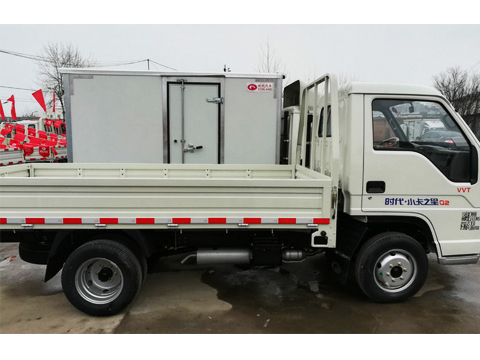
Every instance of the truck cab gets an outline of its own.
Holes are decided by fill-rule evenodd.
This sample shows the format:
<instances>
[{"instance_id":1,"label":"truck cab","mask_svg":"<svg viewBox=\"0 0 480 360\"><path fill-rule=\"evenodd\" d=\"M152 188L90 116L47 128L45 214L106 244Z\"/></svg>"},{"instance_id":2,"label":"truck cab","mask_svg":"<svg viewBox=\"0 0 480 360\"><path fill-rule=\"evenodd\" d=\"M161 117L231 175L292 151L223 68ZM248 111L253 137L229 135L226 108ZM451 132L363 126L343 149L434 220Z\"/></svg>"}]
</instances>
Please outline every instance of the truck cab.
<instances>
[{"instance_id":1,"label":"truck cab","mask_svg":"<svg viewBox=\"0 0 480 360\"><path fill-rule=\"evenodd\" d=\"M459 262L477 259L480 252L480 232L479 228L480 188L478 184L479 158L479 141L445 98L435 90L418 86L388 86L353 84L345 98L346 104L351 103L352 107L345 112L347 128L358 131L354 137L350 130L350 141L345 143L345 161L355 167L354 172L361 181L352 182L351 174L345 185L345 192L349 194L345 209L351 216L365 216L371 219L377 216L416 221L428 226L440 262ZM427 137L411 140L402 129L402 115L409 112L426 113L437 113L443 128L456 135L446 141L436 141ZM363 160L351 146L355 144L363 149ZM384 120L379 121L372 115L376 112L382 113Z\"/></svg>"},{"instance_id":2,"label":"truck cab","mask_svg":"<svg viewBox=\"0 0 480 360\"><path fill-rule=\"evenodd\" d=\"M54 134L58 136L66 136L65 124L62 118L61 114L50 112L42 113L38 119L30 120L21 120L16 122L16 124L24 125L25 131L29 131L26 129L31 129L35 131L35 135L39 131L43 131L49 134ZM55 121L58 121L56 125L54 125Z\"/></svg>"},{"instance_id":3,"label":"truck cab","mask_svg":"<svg viewBox=\"0 0 480 360\"><path fill-rule=\"evenodd\" d=\"M346 281L348 269L352 263L356 263L357 279L362 255L356 252L369 239L396 234L406 235L420 243L426 252L434 252L440 264L473 264L478 261L480 250L480 186L478 182L480 142L442 94L432 88L392 84L353 83L335 92L330 89L332 85L319 88L313 82L301 93L291 95L287 86L285 93L287 107L285 118L298 119L300 130L298 140L290 149L298 161L314 171L334 175L338 163L338 231L335 251L331 251L332 264L342 281ZM410 251L398 248L399 252L385 252L372 261L373 280L388 293L401 293L398 277L394 285L389 271L383 271L386 262L391 267L401 263L418 268L418 262ZM412 121L420 125L420 136L412 135ZM443 138L425 136L429 134L444 134ZM322 121L327 107L327 122ZM379 275L388 274L390 281ZM291 91L299 91L296 84ZM287 99L298 99L296 104ZM374 266L383 270L376 272Z\"/></svg>"}]
</instances>

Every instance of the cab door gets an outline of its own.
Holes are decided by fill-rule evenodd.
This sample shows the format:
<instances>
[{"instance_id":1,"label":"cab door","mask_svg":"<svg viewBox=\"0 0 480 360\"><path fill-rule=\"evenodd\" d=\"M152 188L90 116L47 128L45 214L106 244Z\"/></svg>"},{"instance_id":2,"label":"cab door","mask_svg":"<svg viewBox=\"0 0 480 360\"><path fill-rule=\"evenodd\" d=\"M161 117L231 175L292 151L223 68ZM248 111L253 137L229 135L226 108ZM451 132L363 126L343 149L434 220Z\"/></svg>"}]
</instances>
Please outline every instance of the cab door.
<instances>
[{"instance_id":1,"label":"cab door","mask_svg":"<svg viewBox=\"0 0 480 360\"><path fill-rule=\"evenodd\" d=\"M478 182L478 146L464 123L458 122L450 107L440 98L432 97L379 96L365 95L364 176L363 183L362 210L365 214L372 215L412 216L421 218L430 226L438 240L440 255L450 256L480 253L480 188ZM441 127L421 135L409 132L407 124L414 122L418 127L430 120L442 121Z\"/></svg>"}]
</instances>

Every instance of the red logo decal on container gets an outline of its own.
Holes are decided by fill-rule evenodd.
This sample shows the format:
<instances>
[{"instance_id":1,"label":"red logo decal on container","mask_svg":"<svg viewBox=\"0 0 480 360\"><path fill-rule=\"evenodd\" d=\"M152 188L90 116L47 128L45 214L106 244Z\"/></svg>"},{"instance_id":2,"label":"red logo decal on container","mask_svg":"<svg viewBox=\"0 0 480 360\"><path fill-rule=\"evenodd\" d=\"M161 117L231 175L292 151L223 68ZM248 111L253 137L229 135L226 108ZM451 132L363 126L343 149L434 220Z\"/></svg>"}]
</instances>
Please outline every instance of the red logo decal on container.
<instances>
[{"instance_id":1,"label":"red logo decal on container","mask_svg":"<svg viewBox=\"0 0 480 360\"><path fill-rule=\"evenodd\" d=\"M50 155L50 151L48 146L40 146L39 149L39 154L43 157L48 157Z\"/></svg>"}]
</instances>

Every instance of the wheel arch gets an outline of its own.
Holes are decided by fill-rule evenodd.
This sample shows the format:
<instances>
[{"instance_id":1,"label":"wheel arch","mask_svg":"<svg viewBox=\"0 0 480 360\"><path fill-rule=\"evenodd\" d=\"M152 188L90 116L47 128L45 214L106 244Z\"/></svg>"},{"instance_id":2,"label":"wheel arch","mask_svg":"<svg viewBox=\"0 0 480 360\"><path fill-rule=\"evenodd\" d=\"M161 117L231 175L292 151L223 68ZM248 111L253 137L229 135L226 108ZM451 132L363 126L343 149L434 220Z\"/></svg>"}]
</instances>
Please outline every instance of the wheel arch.
<instances>
[{"instance_id":1,"label":"wheel arch","mask_svg":"<svg viewBox=\"0 0 480 360\"><path fill-rule=\"evenodd\" d=\"M399 232L411 237L420 243L424 248L426 252L433 252L438 253L438 249L433 230L427 221L421 217L411 216L367 216L367 226L368 230L365 236L362 240L360 246L366 241L376 235L385 232Z\"/></svg>"},{"instance_id":2,"label":"wheel arch","mask_svg":"<svg viewBox=\"0 0 480 360\"><path fill-rule=\"evenodd\" d=\"M343 285L347 280L351 263L355 258L359 251L366 242L373 237L381 233L394 232L402 233L413 238L422 245L426 253L433 252L438 255L440 250L435 239L435 235L432 228L426 219L416 216L397 216L393 215L385 216L376 215L368 216L351 216L345 213L339 213L337 237L337 247L327 253L332 263L332 268L335 276Z\"/></svg>"},{"instance_id":3,"label":"wheel arch","mask_svg":"<svg viewBox=\"0 0 480 360\"><path fill-rule=\"evenodd\" d=\"M62 268L68 256L80 246L88 242L96 240L103 239L118 241L127 245L138 255L142 254L146 258L150 257L155 252L151 236L140 230L114 230L110 231L104 230L59 230L56 235L51 248L48 258L44 281L46 282L53 278Z\"/></svg>"}]
</instances>

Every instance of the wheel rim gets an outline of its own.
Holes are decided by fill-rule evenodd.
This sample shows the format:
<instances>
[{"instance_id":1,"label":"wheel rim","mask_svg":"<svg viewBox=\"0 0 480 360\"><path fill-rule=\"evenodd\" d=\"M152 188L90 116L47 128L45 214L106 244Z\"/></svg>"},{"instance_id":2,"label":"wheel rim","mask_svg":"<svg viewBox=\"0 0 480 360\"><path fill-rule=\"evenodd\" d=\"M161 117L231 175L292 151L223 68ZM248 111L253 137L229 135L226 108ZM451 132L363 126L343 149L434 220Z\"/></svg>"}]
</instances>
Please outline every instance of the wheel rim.
<instances>
[{"instance_id":1,"label":"wheel rim","mask_svg":"<svg viewBox=\"0 0 480 360\"><path fill-rule=\"evenodd\" d=\"M78 292L82 298L91 303L96 304L106 304L116 299L120 294L123 288L123 276L121 270L116 264L105 258L95 258L84 262L77 270L75 278L75 285Z\"/></svg>"},{"instance_id":2,"label":"wheel rim","mask_svg":"<svg viewBox=\"0 0 480 360\"><path fill-rule=\"evenodd\" d=\"M378 258L374 271L374 278L378 286L383 290L387 292L400 292L411 286L417 276L417 265L413 256L408 251L396 249L387 252Z\"/></svg>"}]
</instances>

